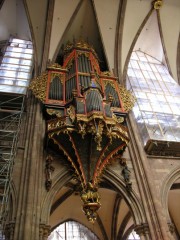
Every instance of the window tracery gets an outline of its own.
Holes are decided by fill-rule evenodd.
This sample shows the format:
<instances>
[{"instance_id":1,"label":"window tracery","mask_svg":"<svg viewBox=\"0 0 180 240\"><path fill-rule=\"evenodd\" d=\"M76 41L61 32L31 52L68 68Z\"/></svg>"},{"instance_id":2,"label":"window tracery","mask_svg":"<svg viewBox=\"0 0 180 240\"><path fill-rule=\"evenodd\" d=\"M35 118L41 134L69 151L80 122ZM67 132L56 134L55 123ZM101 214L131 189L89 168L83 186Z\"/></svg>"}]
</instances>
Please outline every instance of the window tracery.
<instances>
[{"instance_id":1,"label":"window tracery","mask_svg":"<svg viewBox=\"0 0 180 240\"><path fill-rule=\"evenodd\" d=\"M48 240L99 240L99 239L93 232L83 225L75 221L67 221L61 224L55 229L54 230L48 238Z\"/></svg>"},{"instance_id":2,"label":"window tracery","mask_svg":"<svg viewBox=\"0 0 180 240\"><path fill-rule=\"evenodd\" d=\"M157 145L161 142L166 142L166 146L173 142L180 142L180 87L170 75L166 66L154 58L140 51L136 51L132 53L128 68L128 72L127 76L128 80L128 88L132 90L137 99L137 101L133 110L134 115L140 130L144 145L145 147L148 143L149 139L152 139L153 145Z\"/></svg>"}]
</instances>

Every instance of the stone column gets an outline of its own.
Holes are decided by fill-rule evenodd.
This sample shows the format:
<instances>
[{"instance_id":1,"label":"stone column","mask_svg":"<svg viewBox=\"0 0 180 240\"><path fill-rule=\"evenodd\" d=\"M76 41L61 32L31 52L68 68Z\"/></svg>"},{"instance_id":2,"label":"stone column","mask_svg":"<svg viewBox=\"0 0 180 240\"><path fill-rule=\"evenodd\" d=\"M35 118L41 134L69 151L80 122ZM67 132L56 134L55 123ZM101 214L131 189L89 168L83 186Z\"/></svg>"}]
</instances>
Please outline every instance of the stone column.
<instances>
[{"instance_id":1,"label":"stone column","mask_svg":"<svg viewBox=\"0 0 180 240\"><path fill-rule=\"evenodd\" d=\"M140 195L144 210L144 214L145 220L148 224L149 228L149 233L150 239L157 240L155 239L162 240L167 240L171 239L171 235L168 231L168 225L167 227L164 211L161 204L160 197L158 190L158 188L155 183L154 177L146 154L142 147L140 136L136 125L134 117L130 113L128 124L129 133L131 141L130 141L128 150L131 158L134 171Z\"/></svg>"},{"instance_id":2,"label":"stone column","mask_svg":"<svg viewBox=\"0 0 180 240\"><path fill-rule=\"evenodd\" d=\"M45 129L45 125L40 110L40 104L33 98L28 100L28 112L27 121L23 127L27 129L24 154L19 161L19 165L21 164L22 168L21 169L20 176L18 176L17 167L14 168L13 178L20 178L19 188L16 183L18 198L16 209L16 214L14 217L15 221L14 240L20 239L39 240L39 229L41 206L41 201L42 195L45 190L44 183L44 153L43 144Z\"/></svg>"}]
</instances>

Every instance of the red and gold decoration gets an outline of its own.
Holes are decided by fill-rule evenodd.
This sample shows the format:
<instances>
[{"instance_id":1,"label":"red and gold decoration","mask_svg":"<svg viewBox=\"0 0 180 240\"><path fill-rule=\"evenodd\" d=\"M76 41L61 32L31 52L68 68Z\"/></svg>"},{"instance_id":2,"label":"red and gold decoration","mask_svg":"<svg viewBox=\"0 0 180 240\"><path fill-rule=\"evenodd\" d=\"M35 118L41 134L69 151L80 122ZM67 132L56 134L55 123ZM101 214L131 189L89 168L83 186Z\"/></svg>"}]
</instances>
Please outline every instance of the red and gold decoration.
<instances>
[{"instance_id":1,"label":"red and gold decoration","mask_svg":"<svg viewBox=\"0 0 180 240\"><path fill-rule=\"evenodd\" d=\"M126 117L127 113L133 106L135 99L126 89L119 85L118 80L111 72L101 72L97 55L92 47L83 41L80 41L72 44L68 44L64 51L64 61L63 66L56 64L49 66L44 74L33 80L30 87L37 98L41 100L44 106L47 123L47 128L48 148L60 154L63 153L73 168L75 176L79 181L81 185L81 198L83 202L83 209L89 221L94 222L96 218L96 212L100 207L100 197L98 191L98 184L101 179L102 174L106 167L115 158L121 157L129 141L126 123Z\"/></svg>"}]
</instances>

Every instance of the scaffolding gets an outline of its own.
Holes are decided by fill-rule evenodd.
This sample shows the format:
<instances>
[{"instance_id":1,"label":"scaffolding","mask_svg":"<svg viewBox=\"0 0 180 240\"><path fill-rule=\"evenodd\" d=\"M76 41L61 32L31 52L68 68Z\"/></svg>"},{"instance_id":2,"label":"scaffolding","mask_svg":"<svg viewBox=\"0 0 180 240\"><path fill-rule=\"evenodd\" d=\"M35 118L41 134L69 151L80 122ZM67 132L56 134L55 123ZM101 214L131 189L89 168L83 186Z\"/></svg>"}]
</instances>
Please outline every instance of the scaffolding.
<instances>
[{"instance_id":1,"label":"scaffolding","mask_svg":"<svg viewBox=\"0 0 180 240\"><path fill-rule=\"evenodd\" d=\"M17 152L18 141L22 117L27 90L31 76L32 68L33 50L31 41L23 40L11 37L8 41L4 42L0 45L1 49L0 70L0 240L5 239L4 232L6 224L8 220L10 198L11 186L13 167L15 161L15 157Z\"/></svg>"},{"instance_id":2,"label":"scaffolding","mask_svg":"<svg viewBox=\"0 0 180 240\"><path fill-rule=\"evenodd\" d=\"M0 207L1 225L2 230L6 222L8 212L8 208L10 188L11 176L17 149L18 138L20 127L21 119L23 111L24 103L24 95L14 95L1 94L0 101Z\"/></svg>"}]
</instances>

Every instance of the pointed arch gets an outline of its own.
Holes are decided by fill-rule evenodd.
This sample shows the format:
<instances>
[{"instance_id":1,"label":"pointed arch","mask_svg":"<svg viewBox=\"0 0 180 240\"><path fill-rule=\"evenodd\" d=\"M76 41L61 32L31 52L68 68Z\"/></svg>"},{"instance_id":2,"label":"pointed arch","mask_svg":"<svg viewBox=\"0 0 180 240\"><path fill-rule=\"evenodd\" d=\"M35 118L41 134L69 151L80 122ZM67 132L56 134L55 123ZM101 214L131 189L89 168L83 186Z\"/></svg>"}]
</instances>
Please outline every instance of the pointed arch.
<instances>
[{"instance_id":1,"label":"pointed arch","mask_svg":"<svg viewBox=\"0 0 180 240\"><path fill-rule=\"evenodd\" d=\"M114 191L115 191L121 195L123 195L122 196L129 207L129 208L131 211L135 225L141 224L146 222L144 211L143 211L141 203L135 192L133 190L129 192L127 192L126 186L123 180L116 174L112 170L108 169L104 174L103 176L103 180L108 182L108 183L112 185Z\"/></svg>"},{"instance_id":2,"label":"pointed arch","mask_svg":"<svg viewBox=\"0 0 180 240\"><path fill-rule=\"evenodd\" d=\"M170 220L170 217L168 209L168 194L170 190L171 187L176 180L180 178L180 166L179 166L175 168L167 175L167 176L164 180L162 185L161 192L161 199L162 205L166 212L166 215L167 221Z\"/></svg>"},{"instance_id":3,"label":"pointed arch","mask_svg":"<svg viewBox=\"0 0 180 240\"><path fill-rule=\"evenodd\" d=\"M124 84L125 86L126 81L126 77L127 73L128 65L131 55L135 47L138 42L138 40L141 35L141 34L149 20L153 13L155 14L157 19L157 23L159 34L160 39L162 48L163 62L161 59L160 61L167 66L167 68L171 76L173 77L173 76L166 49L162 27L161 21L160 12L159 10L156 10L152 7L151 9L145 18L138 31L132 43L127 56L124 67L123 72L123 76L122 76ZM145 52L147 53L157 58L157 57L152 54L149 53L151 52ZM154 42L154 46L158 45L156 44L158 43ZM154 48L156 53L157 52L156 50L153 46L153 50ZM147 41L148 43L148 38ZM146 30L148 30L147 28Z\"/></svg>"},{"instance_id":4,"label":"pointed arch","mask_svg":"<svg viewBox=\"0 0 180 240\"><path fill-rule=\"evenodd\" d=\"M50 190L46 195L42 203L42 210L40 216L41 222L47 224L49 223L49 218L51 210L51 208L53 205L53 200L58 191L67 183L72 179L72 175L70 174L68 170L62 169L62 171L57 174L54 180L54 183Z\"/></svg>"},{"instance_id":5,"label":"pointed arch","mask_svg":"<svg viewBox=\"0 0 180 240\"><path fill-rule=\"evenodd\" d=\"M153 7L151 9L146 16L144 20L139 28L133 41L129 50L124 66L122 77L123 84L125 87L126 83L126 78L128 67L129 61L135 45L141 33L141 32L148 20L154 10Z\"/></svg>"},{"instance_id":6,"label":"pointed arch","mask_svg":"<svg viewBox=\"0 0 180 240\"><path fill-rule=\"evenodd\" d=\"M83 239L89 239L89 240L93 238L93 239L97 240L99 239L95 233L91 231L88 227L81 223L75 220L71 219L67 219L67 220L54 228L54 231L51 232L50 239L55 237L58 232L59 237L60 235L63 240L65 236L65 239L71 239L73 238L78 239L76 238Z\"/></svg>"},{"instance_id":7,"label":"pointed arch","mask_svg":"<svg viewBox=\"0 0 180 240\"><path fill-rule=\"evenodd\" d=\"M166 49L164 41L163 33L161 23L160 13L158 9L157 11L157 18L159 30L161 41L163 49L164 56L165 58L165 62L167 66L169 72L172 77L173 77L173 76L169 62Z\"/></svg>"},{"instance_id":8,"label":"pointed arch","mask_svg":"<svg viewBox=\"0 0 180 240\"><path fill-rule=\"evenodd\" d=\"M145 215L144 213L140 202L134 191L132 189L132 192L127 192L126 186L123 180L116 174L111 170L109 169L108 171L107 169L103 176L103 181L108 182L113 188L113 190L120 194L124 198L132 213L135 225L138 225L146 222ZM40 219L41 217L41 222L44 224L49 224L49 218L53 200L58 191L67 183L72 179L72 175L66 170L64 169L58 174L54 180L54 183L51 189L46 195L43 202L42 203L42 209Z\"/></svg>"},{"instance_id":9,"label":"pointed arch","mask_svg":"<svg viewBox=\"0 0 180 240\"><path fill-rule=\"evenodd\" d=\"M114 72L117 77L118 75L118 78L121 84L122 78L122 61L121 57L122 53L122 43L123 33L124 21L125 13L127 2L127 0L121 0L119 4L118 16L116 30L115 47L116 50L114 54Z\"/></svg>"},{"instance_id":10,"label":"pointed arch","mask_svg":"<svg viewBox=\"0 0 180 240\"><path fill-rule=\"evenodd\" d=\"M64 169L55 177L55 178L53 181L54 183L51 189L46 195L43 202L42 203L42 208L40 216L41 222L43 224L48 224L49 226L49 219L50 215L56 206L54 205L58 204L57 205L61 204L61 203L57 201L53 204L53 201L57 193L58 192L60 191L62 187L66 185L73 177L68 170ZM104 238L106 240L108 239L104 226L98 214L97 218L97 222L100 227L100 231L101 231ZM70 191L63 195L64 200L68 198L71 194L72 196L72 191ZM62 198L60 198L59 201L62 201Z\"/></svg>"}]
</instances>

